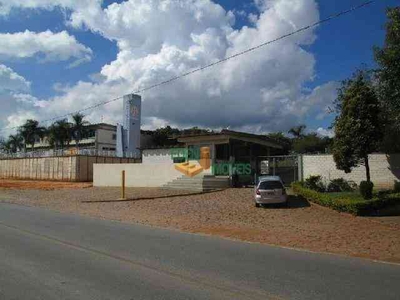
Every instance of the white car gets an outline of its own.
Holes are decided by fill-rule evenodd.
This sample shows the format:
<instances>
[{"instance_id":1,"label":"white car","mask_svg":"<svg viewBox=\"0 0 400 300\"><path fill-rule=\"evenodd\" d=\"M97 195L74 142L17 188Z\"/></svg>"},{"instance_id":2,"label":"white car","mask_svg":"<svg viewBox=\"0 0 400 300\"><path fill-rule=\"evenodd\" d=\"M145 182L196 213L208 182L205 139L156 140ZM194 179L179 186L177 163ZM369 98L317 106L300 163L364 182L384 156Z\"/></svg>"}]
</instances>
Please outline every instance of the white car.
<instances>
[{"instance_id":1,"label":"white car","mask_svg":"<svg viewBox=\"0 0 400 300\"><path fill-rule=\"evenodd\" d=\"M263 176L258 179L258 183L255 188L255 193L254 198L256 207L260 207L261 205L268 204L281 204L288 205L288 198L283 182L279 176Z\"/></svg>"}]
</instances>

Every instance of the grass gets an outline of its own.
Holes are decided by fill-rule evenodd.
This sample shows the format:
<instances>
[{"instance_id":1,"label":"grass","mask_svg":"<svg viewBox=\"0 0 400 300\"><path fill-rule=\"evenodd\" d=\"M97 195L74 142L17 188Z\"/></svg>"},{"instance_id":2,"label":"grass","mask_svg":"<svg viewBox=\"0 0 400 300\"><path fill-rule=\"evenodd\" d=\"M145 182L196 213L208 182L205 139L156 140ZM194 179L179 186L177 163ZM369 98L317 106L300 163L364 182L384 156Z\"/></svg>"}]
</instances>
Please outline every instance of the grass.
<instances>
[{"instance_id":1,"label":"grass","mask_svg":"<svg viewBox=\"0 0 400 300\"><path fill-rule=\"evenodd\" d=\"M356 201L360 201L360 200L364 201L364 200L359 192L338 192L336 193L329 193L329 196L333 199L347 199Z\"/></svg>"}]
</instances>

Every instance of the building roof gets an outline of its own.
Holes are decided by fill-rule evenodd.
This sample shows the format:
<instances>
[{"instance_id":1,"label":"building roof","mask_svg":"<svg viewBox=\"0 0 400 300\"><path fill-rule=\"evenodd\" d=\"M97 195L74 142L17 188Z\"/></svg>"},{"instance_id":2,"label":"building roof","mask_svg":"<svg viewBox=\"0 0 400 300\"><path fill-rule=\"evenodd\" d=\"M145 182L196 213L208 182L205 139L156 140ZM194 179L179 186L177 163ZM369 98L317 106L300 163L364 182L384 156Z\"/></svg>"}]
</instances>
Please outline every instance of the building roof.
<instances>
[{"instance_id":1,"label":"building roof","mask_svg":"<svg viewBox=\"0 0 400 300\"><path fill-rule=\"evenodd\" d=\"M233 131L231 130L224 129L218 133L213 132L211 133L193 134L178 136L177 138L178 142L187 143L200 138L204 141L208 139L222 138L229 139L234 139L253 143L278 149L284 148L275 140L268 137L264 135L259 135L242 132Z\"/></svg>"},{"instance_id":2,"label":"building roof","mask_svg":"<svg viewBox=\"0 0 400 300\"><path fill-rule=\"evenodd\" d=\"M88 124L87 127L92 128L94 127L95 128L105 127L112 128L116 130L117 126L115 125L110 124L106 123L95 123L93 124Z\"/></svg>"}]
</instances>

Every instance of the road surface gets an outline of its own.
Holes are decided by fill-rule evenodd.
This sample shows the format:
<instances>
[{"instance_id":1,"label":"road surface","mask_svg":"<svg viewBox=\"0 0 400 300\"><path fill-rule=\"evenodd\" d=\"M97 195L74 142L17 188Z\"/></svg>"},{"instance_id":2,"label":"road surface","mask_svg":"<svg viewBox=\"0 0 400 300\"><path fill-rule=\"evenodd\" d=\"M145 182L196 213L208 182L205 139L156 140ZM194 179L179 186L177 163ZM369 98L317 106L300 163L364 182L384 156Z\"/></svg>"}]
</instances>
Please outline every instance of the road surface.
<instances>
[{"instance_id":1,"label":"road surface","mask_svg":"<svg viewBox=\"0 0 400 300\"><path fill-rule=\"evenodd\" d=\"M213 237L189 234L168 230L58 213L42 209L0 203L0 300L25 299L29 300L66 299L124 300L155 299L354 299L398 299L400 292L400 266L359 259L323 254L318 254L263 245L239 242Z\"/></svg>"}]
</instances>

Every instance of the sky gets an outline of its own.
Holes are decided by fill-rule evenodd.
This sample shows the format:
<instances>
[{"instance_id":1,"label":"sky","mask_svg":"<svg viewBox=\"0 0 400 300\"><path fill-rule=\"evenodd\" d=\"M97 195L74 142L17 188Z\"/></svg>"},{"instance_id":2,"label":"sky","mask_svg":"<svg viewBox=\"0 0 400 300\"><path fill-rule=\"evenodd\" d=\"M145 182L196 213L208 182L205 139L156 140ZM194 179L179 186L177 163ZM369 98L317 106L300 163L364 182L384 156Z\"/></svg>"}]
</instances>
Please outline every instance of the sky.
<instances>
[{"instance_id":1,"label":"sky","mask_svg":"<svg viewBox=\"0 0 400 300\"><path fill-rule=\"evenodd\" d=\"M6 136L27 119L46 120L124 95L213 62L278 37L361 3L357 0L324 1L320 0L132 0L119 1L104 0L0 0L0 135ZM182 128L194 126L213 129L229 128L235 130L259 133L286 131L292 127L304 123L309 129L324 135L331 135L330 125L334 116L328 112L341 81L349 77L359 67L375 68L372 49L374 45L382 46L385 34L386 8L400 4L398 0L381 0L352 13L209 69L164 86L143 93L142 129L153 129L168 125ZM122 121L122 101L115 101L101 108L84 112L91 123L105 122L115 124Z\"/></svg>"}]
</instances>

